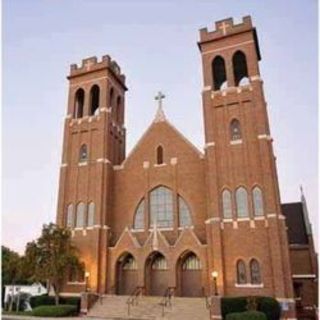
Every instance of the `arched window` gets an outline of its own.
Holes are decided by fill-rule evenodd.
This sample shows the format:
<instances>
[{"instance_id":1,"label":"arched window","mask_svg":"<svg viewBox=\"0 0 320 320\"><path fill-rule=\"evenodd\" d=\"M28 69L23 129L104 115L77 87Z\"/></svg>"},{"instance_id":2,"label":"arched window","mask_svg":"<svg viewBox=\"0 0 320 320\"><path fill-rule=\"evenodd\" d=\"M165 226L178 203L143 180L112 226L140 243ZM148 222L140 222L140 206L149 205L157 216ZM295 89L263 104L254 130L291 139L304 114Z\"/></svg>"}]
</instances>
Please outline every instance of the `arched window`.
<instances>
[{"instance_id":1,"label":"arched window","mask_svg":"<svg viewBox=\"0 0 320 320\"><path fill-rule=\"evenodd\" d=\"M222 194L223 212L223 217L227 219L230 218L232 218L232 202L231 193L229 190L225 189Z\"/></svg>"},{"instance_id":2,"label":"arched window","mask_svg":"<svg viewBox=\"0 0 320 320\"><path fill-rule=\"evenodd\" d=\"M163 255L159 253L155 258L153 261L151 268L153 270L168 270L167 261Z\"/></svg>"},{"instance_id":3,"label":"arched window","mask_svg":"<svg viewBox=\"0 0 320 320\"><path fill-rule=\"evenodd\" d=\"M191 218L191 214L188 206L184 199L180 196L178 196L179 214L179 226L182 227L187 226L191 226L192 224Z\"/></svg>"},{"instance_id":4,"label":"arched window","mask_svg":"<svg viewBox=\"0 0 320 320\"><path fill-rule=\"evenodd\" d=\"M150 211L151 227L155 222L158 227L173 227L173 195L171 190L163 186L161 186L151 191L150 196Z\"/></svg>"},{"instance_id":5,"label":"arched window","mask_svg":"<svg viewBox=\"0 0 320 320\"><path fill-rule=\"evenodd\" d=\"M250 269L251 283L254 284L260 284L261 282L261 276L259 263L256 259L252 259L250 262Z\"/></svg>"},{"instance_id":6,"label":"arched window","mask_svg":"<svg viewBox=\"0 0 320 320\"><path fill-rule=\"evenodd\" d=\"M115 117L117 122L119 123L121 119L120 120L121 116L121 96L119 96L117 97L116 108L116 117Z\"/></svg>"},{"instance_id":7,"label":"arched window","mask_svg":"<svg viewBox=\"0 0 320 320\"><path fill-rule=\"evenodd\" d=\"M85 204L82 202L81 202L77 205L76 218L76 227L84 227L85 223Z\"/></svg>"},{"instance_id":8,"label":"arched window","mask_svg":"<svg viewBox=\"0 0 320 320\"><path fill-rule=\"evenodd\" d=\"M245 54L241 51L237 51L233 56L233 60L232 58L233 64L233 68L234 76L235 86L246 84L244 81L245 77L247 79L246 82L248 81L248 74L246 58Z\"/></svg>"},{"instance_id":9,"label":"arched window","mask_svg":"<svg viewBox=\"0 0 320 320\"><path fill-rule=\"evenodd\" d=\"M236 268L237 268L237 283L240 284L245 284L247 283L247 279L246 268L245 264L243 260L238 260Z\"/></svg>"},{"instance_id":10,"label":"arched window","mask_svg":"<svg viewBox=\"0 0 320 320\"><path fill-rule=\"evenodd\" d=\"M81 118L83 117L84 105L84 100L85 94L83 89L81 88L80 88L76 91L75 98L74 114L74 118Z\"/></svg>"},{"instance_id":11,"label":"arched window","mask_svg":"<svg viewBox=\"0 0 320 320\"><path fill-rule=\"evenodd\" d=\"M94 225L95 215L95 204L94 202L90 202L88 206L88 211L87 226L92 226Z\"/></svg>"},{"instance_id":12,"label":"arched window","mask_svg":"<svg viewBox=\"0 0 320 320\"><path fill-rule=\"evenodd\" d=\"M248 217L249 216L248 205L248 197L246 189L242 187L239 187L236 191L236 198L237 214L238 218L244 217Z\"/></svg>"},{"instance_id":13,"label":"arched window","mask_svg":"<svg viewBox=\"0 0 320 320\"><path fill-rule=\"evenodd\" d=\"M226 72L224 59L220 56L216 56L218 57L215 57L212 63L212 77L214 85L214 90L218 90L222 89L222 86L226 86L226 84L225 84L227 80L226 76Z\"/></svg>"},{"instance_id":14,"label":"arched window","mask_svg":"<svg viewBox=\"0 0 320 320\"><path fill-rule=\"evenodd\" d=\"M89 115L97 115L99 111L100 90L100 89L98 85L94 85L91 89L90 94L90 111Z\"/></svg>"},{"instance_id":15,"label":"arched window","mask_svg":"<svg viewBox=\"0 0 320 320\"><path fill-rule=\"evenodd\" d=\"M192 253L188 255L188 256L183 263L182 268L184 270L200 270L202 269L201 262L197 256L193 253Z\"/></svg>"},{"instance_id":16,"label":"arched window","mask_svg":"<svg viewBox=\"0 0 320 320\"><path fill-rule=\"evenodd\" d=\"M88 153L86 144L84 144L80 147L79 158L79 162L86 162L88 159Z\"/></svg>"},{"instance_id":17,"label":"arched window","mask_svg":"<svg viewBox=\"0 0 320 320\"><path fill-rule=\"evenodd\" d=\"M232 141L239 140L241 139L241 132L240 123L237 119L233 119L230 124L230 136Z\"/></svg>"},{"instance_id":18,"label":"arched window","mask_svg":"<svg viewBox=\"0 0 320 320\"><path fill-rule=\"evenodd\" d=\"M157 153L156 151L157 155L157 164L163 164L163 150L162 146L158 146L157 149Z\"/></svg>"},{"instance_id":19,"label":"arched window","mask_svg":"<svg viewBox=\"0 0 320 320\"><path fill-rule=\"evenodd\" d=\"M253 196L254 214L256 216L262 216L264 215L263 200L262 192L260 188L259 187L255 187L253 190Z\"/></svg>"},{"instance_id":20,"label":"arched window","mask_svg":"<svg viewBox=\"0 0 320 320\"><path fill-rule=\"evenodd\" d=\"M67 208L67 209L66 226L70 228L72 228L74 223L73 208L73 204L69 204Z\"/></svg>"},{"instance_id":21,"label":"arched window","mask_svg":"<svg viewBox=\"0 0 320 320\"><path fill-rule=\"evenodd\" d=\"M135 259L131 254L127 254L124 259L122 266L122 269L125 270L137 270L137 263Z\"/></svg>"},{"instance_id":22,"label":"arched window","mask_svg":"<svg viewBox=\"0 0 320 320\"><path fill-rule=\"evenodd\" d=\"M134 221L134 229L144 229L145 223L144 224L145 213L144 215L145 209L145 203L144 198L139 204L135 212Z\"/></svg>"},{"instance_id":23,"label":"arched window","mask_svg":"<svg viewBox=\"0 0 320 320\"><path fill-rule=\"evenodd\" d=\"M115 89L111 88L109 94L109 107L112 108L114 103L114 90Z\"/></svg>"}]
</instances>

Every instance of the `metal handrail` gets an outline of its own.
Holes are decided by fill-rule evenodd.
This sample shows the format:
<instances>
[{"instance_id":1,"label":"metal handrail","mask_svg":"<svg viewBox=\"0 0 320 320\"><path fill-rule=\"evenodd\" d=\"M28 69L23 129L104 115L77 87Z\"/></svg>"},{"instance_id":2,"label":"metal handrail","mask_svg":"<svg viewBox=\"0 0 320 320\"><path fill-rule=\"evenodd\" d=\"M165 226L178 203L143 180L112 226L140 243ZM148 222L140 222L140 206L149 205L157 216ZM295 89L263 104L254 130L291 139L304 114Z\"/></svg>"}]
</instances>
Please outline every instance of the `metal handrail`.
<instances>
[{"instance_id":1,"label":"metal handrail","mask_svg":"<svg viewBox=\"0 0 320 320\"><path fill-rule=\"evenodd\" d=\"M165 311L165 307L171 306L170 307L171 309L172 305L172 297L174 297L174 295L176 288L174 287L168 287L165 291L165 292L161 300L160 304L162 307L162 317L164 317Z\"/></svg>"},{"instance_id":2,"label":"metal handrail","mask_svg":"<svg viewBox=\"0 0 320 320\"><path fill-rule=\"evenodd\" d=\"M126 304L127 302L128 308L128 316L130 316L131 308L131 306L138 305L138 298L142 295L144 287L140 286L137 286L132 292L130 296L128 298Z\"/></svg>"}]
</instances>

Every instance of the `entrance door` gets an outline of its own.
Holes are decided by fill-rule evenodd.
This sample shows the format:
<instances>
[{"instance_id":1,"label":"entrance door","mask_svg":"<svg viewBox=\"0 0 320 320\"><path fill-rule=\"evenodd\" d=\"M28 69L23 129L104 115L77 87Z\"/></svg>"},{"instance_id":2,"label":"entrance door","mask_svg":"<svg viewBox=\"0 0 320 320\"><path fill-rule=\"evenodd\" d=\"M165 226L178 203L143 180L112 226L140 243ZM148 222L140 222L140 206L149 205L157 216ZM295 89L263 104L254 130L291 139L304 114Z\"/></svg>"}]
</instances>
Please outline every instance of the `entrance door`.
<instances>
[{"instance_id":1,"label":"entrance door","mask_svg":"<svg viewBox=\"0 0 320 320\"><path fill-rule=\"evenodd\" d=\"M133 292L137 285L137 266L136 261L134 258L131 254L126 254L119 259L117 269L117 294L122 295L129 295Z\"/></svg>"},{"instance_id":2,"label":"entrance door","mask_svg":"<svg viewBox=\"0 0 320 320\"><path fill-rule=\"evenodd\" d=\"M189 253L182 261L180 275L181 275L180 282L181 292L181 296L188 297L198 297L203 296L202 288L201 273L201 263L198 257L193 253Z\"/></svg>"},{"instance_id":3,"label":"entrance door","mask_svg":"<svg viewBox=\"0 0 320 320\"><path fill-rule=\"evenodd\" d=\"M150 257L147 267L146 265L147 284L148 290L149 295L156 296L163 296L168 286L168 271L167 262L164 256L161 253L157 252Z\"/></svg>"}]
</instances>

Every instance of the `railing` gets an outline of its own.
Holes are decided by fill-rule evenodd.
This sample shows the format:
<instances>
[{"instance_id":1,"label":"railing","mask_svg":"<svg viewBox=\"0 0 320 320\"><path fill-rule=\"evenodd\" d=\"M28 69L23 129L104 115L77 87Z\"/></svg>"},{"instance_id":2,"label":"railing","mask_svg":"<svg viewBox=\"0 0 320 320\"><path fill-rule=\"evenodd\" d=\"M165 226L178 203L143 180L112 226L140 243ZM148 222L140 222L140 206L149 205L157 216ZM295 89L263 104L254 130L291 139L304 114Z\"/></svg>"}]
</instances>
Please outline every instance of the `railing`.
<instances>
[{"instance_id":1,"label":"railing","mask_svg":"<svg viewBox=\"0 0 320 320\"><path fill-rule=\"evenodd\" d=\"M143 293L144 287L138 286L132 291L132 292L128 299L127 298L128 311L128 316L130 316L131 310L131 306L139 305L138 304L138 299Z\"/></svg>"},{"instance_id":2,"label":"railing","mask_svg":"<svg viewBox=\"0 0 320 320\"><path fill-rule=\"evenodd\" d=\"M169 306L171 309L172 305L172 298L174 297L175 289L177 288L173 287L168 287L165 292L161 301L160 304L162 307L162 317L164 317L165 313L165 308Z\"/></svg>"}]
</instances>

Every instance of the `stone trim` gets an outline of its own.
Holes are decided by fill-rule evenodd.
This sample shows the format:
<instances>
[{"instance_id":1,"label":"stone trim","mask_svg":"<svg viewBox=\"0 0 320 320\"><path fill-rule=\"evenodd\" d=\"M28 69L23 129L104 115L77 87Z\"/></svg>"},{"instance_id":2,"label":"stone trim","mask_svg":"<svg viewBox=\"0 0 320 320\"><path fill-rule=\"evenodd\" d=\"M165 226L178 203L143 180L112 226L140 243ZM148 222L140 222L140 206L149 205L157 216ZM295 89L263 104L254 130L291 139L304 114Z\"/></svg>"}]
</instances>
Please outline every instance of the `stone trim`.
<instances>
[{"instance_id":1,"label":"stone trim","mask_svg":"<svg viewBox=\"0 0 320 320\"><path fill-rule=\"evenodd\" d=\"M66 117L67 120L72 118L72 114L67 114Z\"/></svg>"},{"instance_id":2,"label":"stone trim","mask_svg":"<svg viewBox=\"0 0 320 320\"><path fill-rule=\"evenodd\" d=\"M99 158L95 161L98 163L111 163L111 161L109 159L105 158Z\"/></svg>"},{"instance_id":3,"label":"stone trim","mask_svg":"<svg viewBox=\"0 0 320 320\"><path fill-rule=\"evenodd\" d=\"M146 230L141 228L142 229L136 229L132 228L129 230L133 233L134 233L144 232Z\"/></svg>"},{"instance_id":4,"label":"stone trim","mask_svg":"<svg viewBox=\"0 0 320 320\"><path fill-rule=\"evenodd\" d=\"M233 221L233 219L231 218L224 218L223 221L223 223L232 223Z\"/></svg>"},{"instance_id":5,"label":"stone trim","mask_svg":"<svg viewBox=\"0 0 320 320\"><path fill-rule=\"evenodd\" d=\"M267 214L267 218L276 218L277 216L277 214L275 213L269 213L271 214Z\"/></svg>"},{"instance_id":6,"label":"stone trim","mask_svg":"<svg viewBox=\"0 0 320 320\"><path fill-rule=\"evenodd\" d=\"M165 163L161 163L163 164L154 164L154 167L164 167L168 165Z\"/></svg>"},{"instance_id":7,"label":"stone trim","mask_svg":"<svg viewBox=\"0 0 320 320\"><path fill-rule=\"evenodd\" d=\"M61 168L66 167L69 165L66 163L62 163L61 166Z\"/></svg>"},{"instance_id":8,"label":"stone trim","mask_svg":"<svg viewBox=\"0 0 320 320\"><path fill-rule=\"evenodd\" d=\"M235 283L235 287L238 288L264 288L264 284L263 283L259 284L254 284L250 283L242 284Z\"/></svg>"},{"instance_id":9,"label":"stone trim","mask_svg":"<svg viewBox=\"0 0 320 320\"><path fill-rule=\"evenodd\" d=\"M178 162L178 158L175 157L170 159L170 164L172 165L176 165Z\"/></svg>"},{"instance_id":10,"label":"stone trim","mask_svg":"<svg viewBox=\"0 0 320 320\"><path fill-rule=\"evenodd\" d=\"M67 281L67 285L85 285L85 282L73 281Z\"/></svg>"},{"instance_id":11,"label":"stone trim","mask_svg":"<svg viewBox=\"0 0 320 320\"><path fill-rule=\"evenodd\" d=\"M240 217L242 218L237 218L238 223L239 222L246 221L250 221L250 218L248 217Z\"/></svg>"},{"instance_id":12,"label":"stone trim","mask_svg":"<svg viewBox=\"0 0 320 320\"><path fill-rule=\"evenodd\" d=\"M251 79L249 80L254 81L261 81L262 83L262 77L261 79L260 75L255 75L249 78Z\"/></svg>"},{"instance_id":13,"label":"stone trim","mask_svg":"<svg viewBox=\"0 0 320 320\"><path fill-rule=\"evenodd\" d=\"M205 224L211 224L215 222L220 222L221 219L218 217L212 217L214 218L210 218L205 221Z\"/></svg>"},{"instance_id":14,"label":"stone trim","mask_svg":"<svg viewBox=\"0 0 320 320\"><path fill-rule=\"evenodd\" d=\"M230 145L235 145L242 144L243 140L242 142L242 139L237 139L239 140L234 140L230 141Z\"/></svg>"},{"instance_id":15,"label":"stone trim","mask_svg":"<svg viewBox=\"0 0 320 320\"><path fill-rule=\"evenodd\" d=\"M255 228L255 221L251 219L250 220L250 228Z\"/></svg>"},{"instance_id":16,"label":"stone trim","mask_svg":"<svg viewBox=\"0 0 320 320\"><path fill-rule=\"evenodd\" d=\"M272 141L272 137L270 135L264 134L259 134L258 137L258 139L261 139L259 140L264 139L270 141Z\"/></svg>"},{"instance_id":17,"label":"stone trim","mask_svg":"<svg viewBox=\"0 0 320 320\"><path fill-rule=\"evenodd\" d=\"M211 91L211 86L205 86L202 91L204 92Z\"/></svg>"},{"instance_id":18,"label":"stone trim","mask_svg":"<svg viewBox=\"0 0 320 320\"><path fill-rule=\"evenodd\" d=\"M265 216L256 216L255 215L254 220L262 220L260 221L265 220Z\"/></svg>"},{"instance_id":19,"label":"stone trim","mask_svg":"<svg viewBox=\"0 0 320 320\"><path fill-rule=\"evenodd\" d=\"M144 161L143 163L143 167L144 169L148 169L150 166L150 162L148 161Z\"/></svg>"},{"instance_id":20,"label":"stone trim","mask_svg":"<svg viewBox=\"0 0 320 320\"><path fill-rule=\"evenodd\" d=\"M231 49L232 48L236 48L240 46L240 45L244 45L254 43L253 39L248 41L244 41L239 43L237 43L233 45L226 46L218 49L210 50L200 53L203 55L209 54L215 52L219 52L225 50Z\"/></svg>"},{"instance_id":21,"label":"stone trim","mask_svg":"<svg viewBox=\"0 0 320 320\"><path fill-rule=\"evenodd\" d=\"M207 148L215 146L215 142L211 141L213 142L209 142L205 144L204 149L208 149Z\"/></svg>"},{"instance_id":22,"label":"stone trim","mask_svg":"<svg viewBox=\"0 0 320 320\"><path fill-rule=\"evenodd\" d=\"M116 171L124 169L124 166L123 165L115 165L114 164L113 169Z\"/></svg>"},{"instance_id":23,"label":"stone trim","mask_svg":"<svg viewBox=\"0 0 320 320\"><path fill-rule=\"evenodd\" d=\"M87 166L88 165L88 161L84 161L86 162L79 162L78 165L79 167L83 166Z\"/></svg>"},{"instance_id":24,"label":"stone trim","mask_svg":"<svg viewBox=\"0 0 320 320\"><path fill-rule=\"evenodd\" d=\"M295 279L315 279L318 277L314 274L292 274L292 278Z\"/></svg>"},{"instance_id":25,"label":"stone trim","mask_svg":"<svg viewBox=\"0 0 320 320\"><path fill-rule=\"evenodd\" d=\"M157 230L160 231L174 231L174 228L172 227L161 227L157 226ZM152 231L150 232L154 231L154 228L149 228L148 231Z\"/></svg>"},{"instance_id":26,"label":"stone trim","mask_svg":"<svg viewBox=\"0 0 320 320\"><path fill-rule=\"evenodd\" d=\"M295 303L295 299L293 298L280 298L276 297L276 300L280 302L288 302Z\"/></svg>"},{"instance_id":27,"label":"stone trim","mask_svg":"<svg viewBox=\"0 0 320 320\"><path fill-rule=\"evenodd\" d=\"M233 222L233 229L238 229L238 222L239 221L235 220Z\"/></svg>"}]
</instances>

